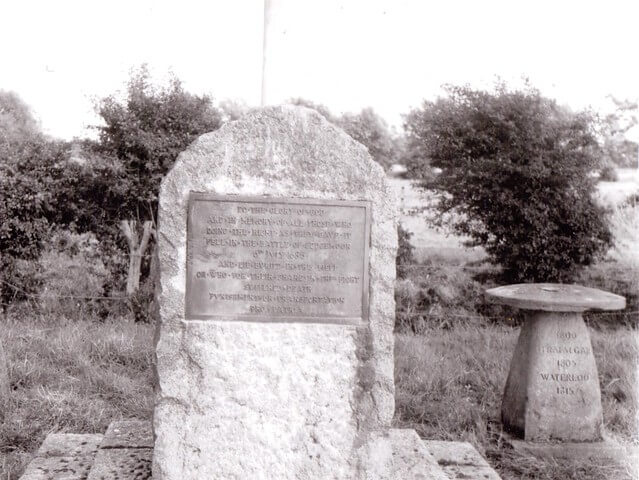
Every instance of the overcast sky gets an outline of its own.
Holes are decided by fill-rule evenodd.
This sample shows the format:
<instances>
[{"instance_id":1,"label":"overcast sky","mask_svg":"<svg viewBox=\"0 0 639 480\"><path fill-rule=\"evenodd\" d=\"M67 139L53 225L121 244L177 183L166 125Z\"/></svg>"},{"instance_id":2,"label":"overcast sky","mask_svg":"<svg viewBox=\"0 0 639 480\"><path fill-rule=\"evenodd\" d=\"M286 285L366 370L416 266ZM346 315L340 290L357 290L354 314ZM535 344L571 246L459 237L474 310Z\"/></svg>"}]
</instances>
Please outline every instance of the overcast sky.
<instances>
[{"instance_id":1,"label":"overcast sky","mask_svg":"<svg viewBox=\"0 0 639 480\"><path fill-rule=\"evenodd\" d=\"M606 94L636 100L639 96L639 3L635 0L580 1L512 0L272 0L267 62L267 103L279 103L298 95L326 105L335 113L355 111L370 105L392 125L401 125L401 114L441 93L440 86L445 83L490 87L497 76L516 85L524 75L545 94L577 109L591 105L596 108L604 107ZM88 135L85 126L96 123L91 100L122 89L131 68L147 62L160 83L170 68L191 92L211 94L217 101L227 98L244 100L249 105L260 104L264 0L112 0L108 1L74 0L0 1L1 30L0 89L15 91L29 104L46 133L63 138Z\"/></svg>"}]
</instances>

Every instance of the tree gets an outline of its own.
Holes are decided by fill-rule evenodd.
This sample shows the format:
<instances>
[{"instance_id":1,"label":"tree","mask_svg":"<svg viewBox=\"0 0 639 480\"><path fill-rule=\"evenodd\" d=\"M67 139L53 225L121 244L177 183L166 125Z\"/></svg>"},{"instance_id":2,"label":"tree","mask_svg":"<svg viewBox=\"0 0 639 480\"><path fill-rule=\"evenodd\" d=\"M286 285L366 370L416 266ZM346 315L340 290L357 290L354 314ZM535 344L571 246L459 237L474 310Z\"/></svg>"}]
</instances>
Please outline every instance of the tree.
<instances>
[{"instance_id":1,"label":"tree","mask_svg":"<svg viewBox=\"0 0 639 480\"><path fill-rule=\"evenodd\" d=\"M315 110L327 120L332 123L337 124L338 119L335 117L325 105L313 102L303 98L300 97L296 98L288 99L288 103L299 106L303 106Z\"/></svg>"},{"instance_id":2,"label":"tree","mask_svg":"<svg viewBox=\"0 0 639 480\"><path fill-rule=\"evenodd\" d=\"M387 170L395 163L397 146L385 121L370 108L365 108L358 114L345 114L337 120L337 124L343 128L352 138L366 146L372 158Z\"/></svg>"},{"instance_id":3,"label":"tree","mask_svg":"<svg viewBox=\"0 0 639 480\"><path fill-rule=\"evenodd\" d=\"M27 138L40 135L40 129L29 108L14 92L9 92L0 90L0 143L4 148L19 143Z\"/></svg>"},{"instance_id":4,"label":"tree","mask_svg":"<svg viewBox=\"0 0 639 480\"><path fill-rule=\"evenodd\" d=\"M546 98L529 86L521 91L510 91L503 85L497 85L494 92L475 90L468 87L448 87L448 97L425 103L406 117L405 127L410 149L419 153L408 167L413 177L425 180L423 185L441 192L437 208L441 215L452 214L451 221L456 232L470 237L472 245L482 245L494 262L502 265L504 281L568 281L579 267L590 264L604 252L610 244L611 236L602 211L593 201L594 184L591 173L598 165L598 147L593 128L594 117L587 113L574 113ZM442 170L432 181L429 163Z\"/></svg>"},{"instance_id":5,"label":"tree","mask_svg":"<svg viewBox=\"0 0 639 480\"><path fill-rule=\"evenodd\" d=\"M600 119L598 135L600 139L600 144L602 152L602 167L609 169L616 167L636 167L638 161L637 157L638 147L637 143L626 138L626 133L635 127L639 122L638 116L639 112L639 106L637 102L633 102L626 100L620 100L610 95L609 98L614 106L614 111L606 115Z\"/></svg>"},{"instance_id":6,"label":"tree","mask_svg":"<svg viewBox=\"0 0 639 480\"><path fill-rule=\"evenodd\" d=\"M246 103L242 100L232 99L225 99L219 103L219 108L222 114L222 122L225 123L230 121L234 121L238 119L248 112L250 109Z\"/></svg>"},{"instance_id":7,"label":"tree","mask_svg":"<svg viewBox=\"0 0 639 480\"><path fill-rule=\"evenodd\" d=\"M372 158L387 170L396 161L401 144L401 140L393 136L385 121L370 107L362 109L359 114L345 113L340 116L334 116L326 106L301 98L289 99L289 103L313 109L325 117L328 121L341 128L353 138L367 148Z\"/></svg>"},{"instance_id":8,"label":"tree","mask_svg":"<svg viewBox=\"0 0 639 480\"><path fill-rule=\"evenodd\" d=\"M144 66L132 73L127 86L126 96L123 100L114 95L101 99L96 107L105 125L98 126L99 140L94 149L102 158L100 165L96 165L96 178L92 187L103 193L102 205L111 222L117 222L127 242L129 254L129 264L127 282L127 293L132 294L139 286L142 260L153 233L153 223L156 216L160 182L178 156L197 136L217 129L221 123L221 112L214 107L210 97L194 95L185 91L179 79L172 77L166 87L156 87L151 84L148 69Z\"/></svg>"},{"instance_id":9,"label":"tree","mask_svg":"<svg viewBox=\"0 0 639 480\"><path fill-rule=\"evenodd\" d=\"M67 211L72 205L67 183L68 176L68 166L65 161L68 146L63 142L59 142L46 138L40 131L27 106L14 93L0 92L0 298L6 302L22 294L28 287L17 278L16 263L18 259L35 259L39 254L43 240L57 222L70 217ZM28 284L30 279L24 279Z\"/></svg>"}]
</instances>

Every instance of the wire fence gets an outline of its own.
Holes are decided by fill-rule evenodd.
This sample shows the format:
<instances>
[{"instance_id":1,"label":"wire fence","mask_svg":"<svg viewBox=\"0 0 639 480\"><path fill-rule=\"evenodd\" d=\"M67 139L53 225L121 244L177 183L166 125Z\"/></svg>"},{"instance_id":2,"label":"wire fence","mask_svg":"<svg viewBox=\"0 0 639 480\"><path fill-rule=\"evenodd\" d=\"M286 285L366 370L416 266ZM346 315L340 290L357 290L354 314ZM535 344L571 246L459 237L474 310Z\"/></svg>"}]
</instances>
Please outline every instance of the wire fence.
<instances>
[{"instance_id":1,"label":"wire fence","mask_svg":"<svg viewBox=\"0 0 639 480\"><path fill-rule=\"evenodd\" d=\"M455 318L461 320L502 320L506 318L506 315L485 315L479 314L473 315L448 312L434 312L430 310L415 309L398 301L396 305L396 313L403 319L417 318L440 319L444 319ZM60 295L36 294L28 292L21 288L7 281L0 279L0 283L10 288L16 292L20 292L22 296L32 301L55 300L100 301L128 302L130 298L124 295L110 296L94 296ZM613 312L591 311L583 312L589 317L606 317L639 318L639 310L628 311L622 310ZM468 270L473 268L468 266L463 266L412 264L399 264L398 267L405 267L425 269L437 269L445 266L445 268L456 268ZM0 302L3 307L11 307L13 303Z\"/></svg>"}]
</instances>

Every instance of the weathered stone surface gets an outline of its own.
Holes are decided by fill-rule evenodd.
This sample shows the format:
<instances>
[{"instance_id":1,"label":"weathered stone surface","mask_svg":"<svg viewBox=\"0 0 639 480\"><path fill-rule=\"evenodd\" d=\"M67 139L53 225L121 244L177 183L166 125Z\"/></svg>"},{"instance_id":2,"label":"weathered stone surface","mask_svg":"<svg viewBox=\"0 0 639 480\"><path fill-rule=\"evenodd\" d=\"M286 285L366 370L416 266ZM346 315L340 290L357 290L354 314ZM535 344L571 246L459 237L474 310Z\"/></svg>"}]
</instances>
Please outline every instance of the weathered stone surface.
<instances>
[{"instance_id":1,"label":"weathered stone surface","mask_svg":"<svg viewBox=\"0 0 639 480\"><path fill-rule=\"evenodd\" d=\"M624 297L597 289L571 284L540 283L538 284L515 284L490 289L486 291L487 298L497 303L505 304L524 309L558 312L583 312L591 309L616 310L625 308L626 302Z\"/></svg>"},{"instance_id":2,"label":"weathered stone surface","mask_svg":"<svg viewBox=\"0 0 639 480\"><path fill-rule=\"evenodd\" d=\"M151 466L152 448L128 448L113 445L139 444L148 443L150 422L140 421L112 422L106 434L117 441L108 441L109 446L100 445L102 435L55 434L49 435L38 451L38 455L53 455L49 457L38 456L30 465L21 480L142 480L151 478ZM462 442L434 441L422 441L414 430L392 429L383 432L372 432L367 441L358 451L358 473L354 478L361 480L434 480L463 479L500 480L498 476L470 444ZM606 448L613 448L617 463L623 458L637 456L637 450L607 441ZM597 454L598 443L585 444L571 444L582 448L582 454L596 458L613 458ZM512 441L514 447L543 445ZM195 479L203 478L196 473ZM536 449L533 454L540 453Z\"/></svg>"},{"instance_id":3,"label":"weathered stone surface","mask_svg":"<svg viewBox=\"0 0 639 480\"><path fill-rule=\"evenodd\" d=\"M78 457L68 456L37 457L30 462L20 480L86 480L94 459L94 455L87 455Z\"/></svg>"},{"instance_id":4,"label":"weathered stone surface","mask_svg":"<svg viewBox=\"0 0 639 480\"><path fill-rule=\"evenodd\" d=\"M86 479L103 436L99 434L49 434L37 452L36 457L30 462L20 480L82 480Z\"/></svg>"},{"instance_id":5,"label":"weathered stone surface","mask_svg":"<svg viewBox=\"0 0 639 480\"><path fill-rule=\"evenodd\" d=\"M153 448L153 439L151 422L138 420L126 420L124 421L115 421L110 424L102 442L101 448Z\"/></svg>"},{"instance_id":6,"label":"weathered stone surface","mask_svg":"<svg viewBox=\"0 0 639 480\"><path fill-rule=\"evenodd\" d=\"M470 443L466 442L455 442L445 441L425 440L424 443L427 449L435 459L438 464L451 480L459 479L488 480L500 480L500 477Z\"/></svg>"},{"instance_id":7,"label":"weathered stone surface","mask_svg":"<svg viewBox=\"0 0 639 480\"><path fill-rule=\"evenodd\" d=\"M103 439L103 434L82 434L60 433L46 435L47 436L37 452L36 456L41 457L66 456L80 456L95 455Z\"/></svg>"},{"instance_id":8,"label":"weathered stone surface","mask_svg":"<svg viewBox=\"0 0 639 480\"><path fill-rule=\"evenodd\" d=\"M100 450L95 458L95 461L87 480L146 480L152 478L151 473L152 449L144 448L123 448L113 449L109 448ZM193 479L206 477L193 476Z\"/></svg>"},{"instance_id":9,"label":"weathered stone surface","mask_svg":"<svg viewBox=\"0 0 639 480\"><path fill-rule=\"evenodd\" d=\"M415 431L407 429L392 429L388 431L373 434L361 451L361 474L360 479L364 480L449 480L449 478L438 465L435 459L427 449Z\"/></svg>"},{"instance_id":10,"label":"weathered stone surface","mask_svg":"<svg viewBox=\"0 0 639 480\"><path fill-rule=\"evenodd\" d=\"M595 460L599 462L634 465L639 469L639 448L633 445L625 445L609 438L596 442L580 442L534 443L511 438L508 442L514 449L523 454L530 455L540 458L546 458L580 460Z\"/></svg>"},{"instance_id":11,"label":"weathered stone surface","mask_svg":"<svg viewBox=\"0 0 639 480\"><path fill-rule=\"evenodd\" d=\"M502 419L505 429L529 441L543 442L548 441L596 441L601 439L603 424L598 374L587 327L579 313L556 313L539 311L531 313L522 327L509 372L502 403Z\"/></svg>"},{"instance_id":12,"label":"weathered stone surface","mask_svg":"<svg viewBox=\"0 0 639 480\"><path fill-rule=\"evenodd\" d=\"M198 139L180 157L163 182L160 197L158 242L159 246L160 287L157 293L161 321L156 335L157 381L154 427L155 435L154 476L157 480L203 478L353 479L358 473L357 451L373 432L388 426L394 412L393 346L395 255L397 249L395 202L381 167L372 161L366 149L312 110L296 107L273 107L259 110ZM186 247L187 200L190 192L208 192L218 194L369 201L372 213L369 260L369 320L358 325L258 323L245 321L193 320L185 319Z\"/></svg>"}]
</instances>

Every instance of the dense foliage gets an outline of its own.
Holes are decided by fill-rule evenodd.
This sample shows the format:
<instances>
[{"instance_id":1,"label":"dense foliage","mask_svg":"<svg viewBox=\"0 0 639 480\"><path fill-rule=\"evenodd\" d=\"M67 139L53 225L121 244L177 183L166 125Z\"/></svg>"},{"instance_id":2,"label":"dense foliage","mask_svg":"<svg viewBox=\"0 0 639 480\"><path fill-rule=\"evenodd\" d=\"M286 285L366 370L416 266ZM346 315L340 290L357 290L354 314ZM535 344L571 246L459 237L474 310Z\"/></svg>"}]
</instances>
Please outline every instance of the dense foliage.
<instances>
[{"instance_id":1,"label":"dense foliage","mask_svg":"<svg viewBox=\"0 0 639 480\"><path fill-rule=\"evenodd\" d=\"M371 108L366 108L357 114L345 114L338 120L338 125L346 131L353 138L367 147L372 158L386 169L387 171L395 161L395 140L391 134L386 122Z\"/></svg>"},{"instance_id":2,"label":"dense foliage","mask_svg":"<svg viewBox=\"0 0 639 480\"><path fill-rule=\"evenodd\" d=\"M611 236L602 211L593 201L594 182L590 174L598 165L598 144L594 135L592 116L586 113L572 113L529 87L523 91L509 91L503 86L498 86L494 92L480 91L464 87L448 87L448 97L425 103L407 116L405 127L413 160L408 166L413 176L425 180L424 184L442 193L438 206L439 213L448 216L457 233L469 236L473 245L483 245L493 261L503 266L505 281L568 281L579 266L591 264L610 244ZM442 170L433 180L431 166Z\"/></svg>"},{"instance_id":3,"label":"dense foliage","mask_svg":"<svg viewBox=\"0 0 639 480\"><path fill-rule=\"evenodd\" d=\"M123 225L131 234L128 240L140 238L139 231L144 230L148 234L156 215L159 184L179 153L200 134L217 129L221 123L221 114L208 96L197 96L184 91L179 80L173 77L165 88L151 86L148 70L142 66L129 80L124 98L114 94L100 100L95 107L104 122L98 127L99 141L76 142L72 145L50 139L43 135L27 106L14 93L0 92L0 226L0 265L1 295L5 302L24 290L35 291L38 286L34 284L35 272L30 279L22 279L16 263L39 258L45 240L51 237L54 231L64 229L80 233L91 232L96 235L107 258L107 265L116 281L106 289L122 289L117 280L124 274L123 252L135 253L135 262L129 262L129 278L139 279L141 259L145 253L142 242L124 242L122 237Z\"/></svg>"},{"instance_id":4,"label":"dense foliage","mask_svg":"<svg viewBox=\"0 0 639 480\"><path fill-rule=\"evenodd\" d=\"M599 127L598 135L600 139L602 163L602 175L601 179L611 181L617 180L614 171L615 167L635 168L639 165L637 156L639 151L639 144L626 138L626 133L635 127L639 122L639 103L619 100L611 96L609 98L614 106L613 112L599 118Z\"/></svg>"},{"instance_id":5,"label":"dense foliage","mask_svg":"<svg viewBox=\"0 0 639 480\"><path fill-rule=\"evenodd\" d=\"M97 111L105 124L99 126L99 141L95 145L95 150L100 156L99 175L104 176L102 184L106 210L110 212L118 219L152 219L156 210L160 181L172 166L177 157L197 136L217 129L221 123L221 112L213 106L211 97L194 95L184 90L179 79L172 77L167 87L156 87L151 84L148 69L143 66L131 76L127 86L126 98L121 99L115 94L98 101Z\"/></svg>"},{"instance_id":6,"label":"dense foliage","mask_svg":"<svg viewBox=\"0 0 639 480\"><path fill-rule=\"evenodd\" d=\"M111 239L117 235L118 228L126 239L126 247L129 257L126 291L130 296L138 287L143 265L143 258L148 258L147 246L151 240L152 226L155 222L160 183L177 158L178 154L200 135L215 130L221 125L222 113L213 106L211 97L194 95L184 90L179 79L172 77L167 87L156 87L151 84L148 69L144 66L131 75L124 100L113 94L97 102L97 111L104 123L99 128L99 141L93 144L92 177L85 185L83 198L91 198L97 209L95 216L100 218L103 225L109 226Z\"/></svg>"},{"instance_id":7,"label":"dense foliage","mask_svg":"<svg viewBox=\"0 0 639 480\"><path fill-rule=\"evenodd\" d=\"M415 262L414 252L414 248L411 242L412 233L404 228L400 223L397 230L398 236L398 248L396 258L396 273L398 278L405 278L409 270L409 266Z\"/></svg>"},{"instance_id":8,"label":"dense foliage","mask_svg":"<svg viewBox=\"0 0 639 480\"><path fill-rule=\"evenodd\" d=\"M0 299L4 302L28 293L33 287L33 275L26 275L17 268L17 260L37 259L41 251L43 239L47 238L59 224L74 229L77 207L74 183L82 177L82 167L67 160L69 147L66 143L52 140L43 135L27 106L14 94L9 92L0 92Z\"/></svg>"},{"instance_id":9,"label":"dense foliage","mask_svg":"<svg viewBox=\"0 0 639 480\"><path fill-rule=\"evenodd\" d=\"M371 108L365 108L356 114L346 113L340 116L334 116L326 106L301 98L289 99L289 103L314 109L332 123L341 128L353 138L367 148L372 158L386 170L397 161L400 139L392 134L386 122Z\"/></svg>"}]
</instances>

